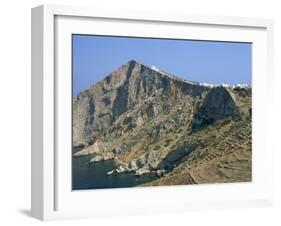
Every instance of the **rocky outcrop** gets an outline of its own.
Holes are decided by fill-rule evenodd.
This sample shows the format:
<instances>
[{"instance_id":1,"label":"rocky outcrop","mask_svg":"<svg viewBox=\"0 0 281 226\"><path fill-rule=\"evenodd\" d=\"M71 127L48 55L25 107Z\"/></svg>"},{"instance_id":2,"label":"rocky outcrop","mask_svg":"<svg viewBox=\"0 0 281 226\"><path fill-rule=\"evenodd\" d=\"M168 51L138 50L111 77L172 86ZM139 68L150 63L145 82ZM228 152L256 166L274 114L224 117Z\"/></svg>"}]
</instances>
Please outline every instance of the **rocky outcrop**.
<instances>
[{"instance_id":1,"label":"rocky outcrop","mask_svg":"<svg viewBox=\"0 0 281 226\"><path fill-rule=\"evenodd\" d=\"M221 87L216 87L211 89L206 96L203 101L194 117L192 124L193 129L202 128L200 127L205 127L218 120L224 119L224 118L228 117L232 117L239 116L239 110L233 98L227 88L220 86Z\"/></svg>"},{"instance_id":2,"label":"rocky outcrop","mask_svg":"<svg viewBox=\"0 0 281 226\"><path fill-rule=\"evenodd\" d=\"M103 80L73 98L73 148L83 148L73 156L89 155L93 156L90 162L94 164L99 161L114 160L118 167L107 174L131 172L139 176L152 172L162 178L170 178L169 175L174 173L176 169L181 169L185 172L189 166L186 162L190 161L198 150L204 150L212 147L214 140L219 144L219 140L215 139L218 134L226 129L234 127L228 142L235 142L240 139L234 133L245 134L246 140L250 140L249 129L247 133L234 125L241 122L246 125L250 125L251 115L251 88L235 86L212 86L184 80L154 67L150 67L132 60L109 75ZM195 181L192 173L188 171L187 181ZM207 162L196 159L192 163L198 162L203 165ZM250 151L249 142L244 146ZM230 150L232 146L227 143L226 147ZM216 133L210 129L215 128Z\"/></svg>"}]
</instances>

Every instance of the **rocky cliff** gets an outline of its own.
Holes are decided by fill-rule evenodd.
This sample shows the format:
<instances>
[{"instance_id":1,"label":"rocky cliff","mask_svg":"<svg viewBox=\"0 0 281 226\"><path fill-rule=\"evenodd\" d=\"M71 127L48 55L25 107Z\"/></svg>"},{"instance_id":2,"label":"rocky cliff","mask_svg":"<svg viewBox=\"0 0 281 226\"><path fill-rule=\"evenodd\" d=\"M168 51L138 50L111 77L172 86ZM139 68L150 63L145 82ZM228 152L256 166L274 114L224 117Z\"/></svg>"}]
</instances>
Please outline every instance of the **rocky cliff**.
<instances>
[{"instance_id":1,"label":"rocky cliff","mask_svg":"<svg viewBox=\"0 0 281 226\"><path fill-rule=\"evenodd\" d=\"M181 184L211 182L226 182L231 175L225 175L221 172L217 172L219 164L226 164L232 157L238 165L237 170L232 172L233 176L230 181L250 181L251 174L251 88L236 86L211 86L181 79L174 75L132 60L109 75L103 80L73 98L73 147L82 149L74 155L93 155L92 162L110 159L114 159L118 166L112 173L134 172L140 174L151 172L157 173L161 178L151 184ZM196 170L197 174L191 172L191 168Z\"/></svg>"}]
</instances>

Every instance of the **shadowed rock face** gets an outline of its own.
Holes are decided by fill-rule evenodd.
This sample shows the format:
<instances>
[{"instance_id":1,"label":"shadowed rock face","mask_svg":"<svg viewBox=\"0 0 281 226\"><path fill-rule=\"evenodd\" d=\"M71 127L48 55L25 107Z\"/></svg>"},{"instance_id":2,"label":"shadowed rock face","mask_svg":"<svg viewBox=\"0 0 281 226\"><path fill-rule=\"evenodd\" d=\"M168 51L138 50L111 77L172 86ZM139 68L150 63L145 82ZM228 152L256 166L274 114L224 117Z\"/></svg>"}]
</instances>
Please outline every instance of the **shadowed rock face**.
<instances>
[{"instance_id":1,"label":"shadowed rock face","mask_svg":"<svg viewBox=\"0 0 281 226\"><path fill-rule=\"evenodd\" d=\"M211 89L200 106L197 112L194 117L192 124L192 128L195 129L203 127L205 127L218 120L225 119L223 118L238 116L239 114L239 110L236 104L228 90L224 87L216 87L212 89Z\"/></svg>"},{"instance_id":2,"label":"shadowed rock face","mask_svg":"<svg viewBox=\"0 0 281 226\"><path fill-rule=\"evenodd\" d=\"M74 156L96 154L92 162L114 159L117 165L117 169L109 173L134 172L138 175L149 172L155 172L160 175L166 175L154 184L178 184L237 181L249 181L251 177L251 88L239 87L232 88L219 86L215 87L205 86L198 83L184 80L170 74L142 64L132 60L120 67L102 80L73 98L73 148L84 148L75 154Z\"/></svg>"}]
</instances>

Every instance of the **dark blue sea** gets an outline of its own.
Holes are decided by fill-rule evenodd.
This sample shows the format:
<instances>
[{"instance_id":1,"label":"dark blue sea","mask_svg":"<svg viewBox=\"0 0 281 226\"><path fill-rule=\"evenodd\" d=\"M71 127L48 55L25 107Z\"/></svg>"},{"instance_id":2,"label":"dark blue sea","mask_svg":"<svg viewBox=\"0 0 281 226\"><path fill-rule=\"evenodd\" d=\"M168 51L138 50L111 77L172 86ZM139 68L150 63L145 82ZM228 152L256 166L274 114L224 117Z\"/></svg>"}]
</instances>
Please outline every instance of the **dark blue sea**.
<instances>
[{"instance_id":1,"label":"dark blue sea","mask_svg":"<svg viewBox=\"0 0 281 226\"><path fill-rule=\"evenodd\" d=\"M147 174L140 176L135 176L134 173L126 173L107 175L107 172L111 171L115 169L115 165L114 161L110 160L88 164L92 156L81 156L79 157L73 157L72 162L72 190L89 189L117 188L132 187L148 182L152 181L158 178L155 174L151 173L152 174Z\"/></svg>"}]
</instances>

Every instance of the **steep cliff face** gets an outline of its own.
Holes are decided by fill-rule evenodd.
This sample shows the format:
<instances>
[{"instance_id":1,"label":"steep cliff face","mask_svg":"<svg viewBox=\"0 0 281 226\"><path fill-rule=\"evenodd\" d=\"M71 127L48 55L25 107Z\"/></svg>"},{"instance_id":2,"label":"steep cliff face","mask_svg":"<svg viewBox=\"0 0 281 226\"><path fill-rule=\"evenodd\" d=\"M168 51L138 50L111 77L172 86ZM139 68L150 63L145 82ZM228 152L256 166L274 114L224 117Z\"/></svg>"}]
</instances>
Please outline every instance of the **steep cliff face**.
<instances>
[{"instance_id":1,"label":"steep cliff face","mask_svg":"<svg viewBox=\"0 0 281 226\"><path fill-rule=\"evenodd\" d=\"M237 171L233 170L233 181L249 181L251 177L251 88L245 87L230 87L204 85L195 82L184 80L156 68L147 66L132 60L112 73L103 80L73 98L73 147L83 148L74 155L93 155L92 162L114 159L118 166L115 170L110 173L134 172L138 174L153 172L162 177L153 184L179 184L215 182L223 182L228 180L230 174L224 175L225 169L230 166L226 163L238 164ZM211 169L218 173L221 177L206 172ZM221 164L225 168L218 172L217 167Z\"/></svg>"},{"instance_id":2,"label":"steep cliff face","mask_svg":"<svg viewBox=\"0 0 281 226\"><path fill-rule=\"evenodd\" d=\"M119 116L126 112L140 102L153 96L160 95L175 99L179 99L184 95L199 96L208 88L198 85L186 82L166 73L164 73L132 60L115 71L103 80L92 87L82 92L73 99L73 146L85 145L96 140L97 138L106 133L111 125L117 120ZM152 105L149 113L152 114Z\"/></svg>"},{"instance_id":3,"label":"steep cliff face","mask_svg":"<svg viewBox=\"0 0 281 226\"><path fill-rule=\"evenodd\" d=\"M232 117L239 116L239 110L233 98L227 88L223 87L215 87L209 91L196 113L193 120L192 125L193 129L197 129L201 127L205 127L215 122L215 121L223 119L228 117Z\"/></svg>"}]
</instances>

